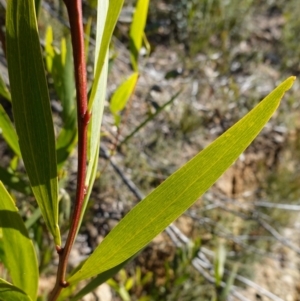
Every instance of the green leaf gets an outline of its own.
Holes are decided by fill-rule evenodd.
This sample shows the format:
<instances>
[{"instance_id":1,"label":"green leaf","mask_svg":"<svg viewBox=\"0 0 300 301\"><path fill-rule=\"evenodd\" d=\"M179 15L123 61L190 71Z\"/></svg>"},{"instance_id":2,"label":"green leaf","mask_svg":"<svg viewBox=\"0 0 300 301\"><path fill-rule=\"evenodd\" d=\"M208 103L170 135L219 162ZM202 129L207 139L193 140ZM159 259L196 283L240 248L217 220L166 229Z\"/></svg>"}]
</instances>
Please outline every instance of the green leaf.
<instances>
[{"instance_id":1,"label":"green leaf","mask_svg":"<svg viewBox=\"0 0 300 301\"><path fill-rule=\"evenodd\" d=\"M53 70L52 71L55 83L56 89L63 107L63 119L64 123L67 123L69 118L73 118L73 116L76 116L75 97L75 87L74 70L72 57L72 49L70 37L61 39L61 50L60 55L56 54L54 58Z\"/></svg>"},{"instance_id":2,"label":"green leaf","mask_svg":"<svg viewBox=\"0 0 300 301\"><path fill-rule=\"evenodd\" d=\"M54 130L51 112L50 103L38 32L33 0L27 0L17 1L9 0L7 6L6 25L7 53L9 76L12 95L13 113L21 151L24 163L31 185L34 194L39 205L46 224L53 236L57 245L61 244L60 234L58 226L58 187L55 144Z\"/></svg>"},{"instance_id":3,"label":"green leaf","mask_svg":"<svg viewBox=\"0 0 300 301\"><path fill-rule=\"evenodd\" d=\"M120 85L113 95L110 102L110 109L113 114L115 114L123 110L125 106L135 87L138 78L138 74L139 73L135 72Z\"/></svg>"},{"instance_id":4,"label":"green leaf","mask_svg":"<svg viewBox=\"0 0 300 301\"><path fill-rule=\"evenodd\" d=\"M192 205L206 190L210 188L213 184L247 147L258 134L270 118L278 106L283 95L293 84L295 77L290 77L280 85L243 118L206 148L173 174L141 202L131 210L105 238L102 242L85 262L79 271L78 271L67 280L71 283L91 277L108 270L124 261L136 253L147 244Z\"/></svg>"},{"instance_id":5,"label":"green leaf","mask_svg":"<svg viewBox=\"0 0 300 301\"><path fill-rule=\"evenodd\" d=\"M58 170L60 170L65 162L66 161L73 150L75 148L77 140L77 129L76 125L77 125L76 111L74 109L74 115L70 117L66 124L64 124L64 125L58 136L57 141L57 166Z\"/></svg>"},{"instance_id":6,"label":"green leaf","mask_svg":"<svg viewBox=\"0 0 300 301\"><path fill-rule=\"evenodd\" d=\"M105 282L112 277L136 256L138 254L136 254L125 261L114 267L98 275L91 281L87 284L86 284L84 288L78 292L75 296L70 299L70 301L75 301L80 300L86 295L94 290L103 283Z\"/></svg>"},{"instance_id":7,"label":"green leaf","mask_svg":"<svg viewBox=\"0 0 300 301\"><path fill-rule=\"evenodd\" d=\"M146 23L149 4L149 0L138 0L130 29L129 38L130 36L130 57L131 61L134 71L138 71L138 57L140 49L141 49L144 32L145 27Z\"/></svg>"},{"instance_id":8,"label":"green leaf","mask_svg":"<svg viewBox=\"0 0 300 301\"><path fill-rule=\"evenodd\" d=\"M221 296L220 297L220 301L224 301L228 300L228 297L234 283L238 270L239 264L237 263L235 263L232 268L230 273L225 286L222 290Z\"/></svg>"},{"instance_id":9,"label":"green leaf","mask_svg":"<svg viewBox=\"0 0 300 301\"><path fill-rule=\"evenodd\" d=\"M46 64L48 72L52 75L54 82L54 86L57 94L61 102L63 109L63 119L64 123L67 123L69 118L73 118L74 114L76 117L75 102L75 89L74 70L72 56L72 49L70 37L64 38L61 39L61 44L60 51L56 50L53 45L53 34L52 27L48 26L46 31L45 40L45 48Z\"/></svg>"},{"instance_id":10,"label":"green leaf","mask_svg":"<svg viewBox=\"0 0 300 301\"><path fill-rule=\"evenodd\" d=\"M88 173L89 171L88 177L89 175L88 181L86 187L88 187L87 192L84 198L83 207L81 214L80 221L80 225L86 208L89 200L90 195L92 191L93 185L96 178L98 166L99 153L100 145L100 141L98 145L99 146L96 150L93 160L90 160L90 164L88 167Z\"/></svg>"},{"instance_id":11,"label":"green leaf","mask_svg":"<svg viewBox=\"0 0 300 301\"><path fill-rule=\"evenodd\" d=\"M124 0L110 0L109 2L106 0L104 1L98 1L98 11L97 20L98 18L97 29L96 54L96 60L94 80L88 106L89 110L90 111L96 98L97 90L98 92L100 85L99 86L100 78L102 75L102 69L106 60L109 44L118 18L120 13L123 6ZM101 20L105 20L105 25ZM102 10L99 10L100 6Z\"/></svg>"},{"instance_id":12,"label":"green leaf","mask_svg":"<svg viewBox=\"0 0 300 301\"><path fill-rule=\"evenodd\" d=\"M88 128L88 164L87 173L86 177L85 184L88 188L88 192L85 197L84 206L85 209L96 175L95 168L97 168L98 157L100 141L100 128L102 120L105 99L106 93L107 77L108 67L108 57L107 48L105 50L104 64L99 77L98 82L96 87L96 83L92 86L95 87L95 98L96 99L92 100L92 94L89 100L89 104L92 103L91 111L92 113ZM96 71L99 61L101 54L101 49L103 41L106 35L104 31L105 27L104 25L107 24L106 18L108 18L109 9L108 5L110 5L115 1L110 1L110 4L109 4L108 0L98 1L98 6L96 46L96 53L94 62L95 78L97 77Z\"/></svg>"},{"instance_id":13,"label":"green leaf","mask_svg":"<svg viewBox=\"0 0 300 301\"><path fill-rule=\"evenodd\" d=\"M18 142L18 138L13 125L9 117L2 106L1 104L0 106L0 125L1 133L3 137L7 143L17 156L21 157L21 154Z\"/></svg>"},{"instance_id":14,"label":"green leaf","mask_svg":"<svg viewBox=\"0 0 300 301\"><path fill-rule=\"evenodd\" d=\"M93 105L90 108L92 113L91 118L89 125L88 132L89 133L88 140L88 160L89 158L88 169L86 179L86 185L90 185L90 176L92 167L94 164L96 149L100 148L99 147L100 139L100 128L102 120L103 114L104 104L106 93L107 78L108 66L108 54L107 47L104 51L104 60L99 74L97 76L97 70L99 62L102 56L102 52L101 48L106 35L104 30L106 29L105 24L106 26L109 10L109 5L110 5L108 0L104 0L102 1L98 1L97 12L97 27L96 46L94 64L94 75L95 81L92 89L96 89L95 90L94 100L92 94L89 99L89 105ZM96 78L98 78L98 82L96 84Z\"/></svg>"},{"instance_id":15,"label":"green leaf","mask_svg":"<svg viewBox=\"0 0 300 301\"><path fill-rule=\"evenodd\" d=\"M66 40L64 37L61 41L61 46L60 53L53 47L53 34L52 27L48 26L46 31L45 40L45 46L46 64L48 72L52 75L56 92L61 102L63 109L62 117L64 124L58 136L56 148L57 150L57 167L59 171L62 168L65 162L74 148L77 141L77 117L75 103L75 93L74 70L73 66L71 42L69 36Z\"/></svg>"},{"instance_id":16,"label":"green leaf","mask_svg":"<svg viewBox=\"0 0 300 301\"><path fill-rule=\"evenodd\" d=\"M11 95L1 75L0 77L0 95L2 96L9 101L11 101Z\"/></svg>"},{"instance_id":17,"label":"green leaf","mask_svg":"<svg viewBox=\"0 0 300 301\"><path fill-rule=\"evenodd\" d=\"M70 38L66 39L61 39L61 54L55 54L53 62L53 72L52 72L56 89L61 101L63 109L63 119L64 125L57 139L57 158L58 170L61 168L75 147L77 140L77 112L75 104L75 92L74 71L72 57L72 51Z\"/></svg>"},{"instance_id":18,"label":"green leaf","mask_svg":"<svg viewBox=\"0 0 300 301\"><path fill-rule=\"evenodd\" d=\"M130 139L142 128L149 122L152 120L160 113L169 105L173 103L176 98L180 95L181 91L179 91L173 96L172 96L170 100L169 100L161 106L157 108L157 110L152 114L148 117L142 122L127 136L119 143L119 147L120 146L125 143Z\"/></svg>"},{"instance_id":19,"label":"green leaf","mask_svg":"<svg viewBox=\"0 0 300 301\"><path fill-rule=\"evenodd\" d=\"M223 278L225 265L226 259L226 250L224 244L220 242L220 243L216 252L216 254L214 264L214 269L215 275L214 273L215 279L216 287L219 287L221 283Z\"/></svg>"},{"instance_id":20,"label":"green leaf","mask_svg":"<svg viewBox=\"0 0 300 301\"><path fill-rule=\"evenodd\" d=\"M41 2L43 0L35 0L35 9L37 18L38 18L39 10L40 10Z\"/></svg>"},{"instance_id":21,"label":"green leaf","mask_svg":"<svg viewBox=\"0 0 300 301\"><path fill-rule=\"evenodd\" d=\"M26 195L30 195L31 194L31 190L28 183L23 180L21 176L16 172L10 170L12 169L8 169L8 170L0 166L0 179L8 188L22 193Z\"/></svg>"},{"instance_id":22,"label":"green leaf","mask_svg":"<svg viewBox=\"0 0 300 301\"><path fill-rule=\"evenodd\" d=\"M48 26L46 30L45 39L45 58L47 70L50 73L52 73L53 61L55 55L55 51L53 45L52 46L53 40L53 31L52 26Z\"/></svg>"},{"instance_id":23,"label":"green leaf","mask_svg":"<svg viewBox=\"0 0 300 301\"><path fill-rule=\"evenodd\" d=\"M88 63L89 57L89 48L91 32L91 29L93 18L91 17L88 18L84 31L85 35L85 38L84 43L86 63Z\"/></svg>"},{"instance_id":24,"label":"green leaf","mask_svg":"<svg viewBox=\"0 0 300 301\"><path fill-rule=\"evenodd\" d=\"M119 125L119 122L116 120L121 121L117 118L118 116L119 118L118 113L123 110L126 105L127 102L134 91L138 77L138 72L135 72L119 86L113 95L110 102L110 109L115 118L116 124Z\"/></svg>"},{"instance_id":25,"label":"green leaf","mask_svg":"<svg viewBox=\"0 0 300 301\"><path fill-rule=\"evenodd\" d=\"M21 217L20 216L12 198L6 190L2 182L0 182L0 194L1 198L0 207L0 227L2 230L2 236L4 256L3 262L10 274L13 284L20 288L30 296L35 301L37 294L39 276L37 259L32 242L29 238L28 233Z\"/></svg>"},{"instance_id":26,"label":"green leaf","mask_svg":"<svg viewBox=\"0 0 300 301\"><path fill-rule=\"evenodd\" d=\"M37 223L38 219L41 217L41 213L40 208L36 208L32 214L30 216L25 222L24 224L26 228L26 229L30 229L33 225Z\"/></svg>"},{"instance_id":27,"label":"green leaf","mask_svg":"<svg viewBox=\"0 0 300 301\"><path fill-rule=\"evenodd\" d=\"M0 300L3 301L32 301L32 300L27 294L17 287L11 284L0 278Z\"/></svg>"}]
</instances>

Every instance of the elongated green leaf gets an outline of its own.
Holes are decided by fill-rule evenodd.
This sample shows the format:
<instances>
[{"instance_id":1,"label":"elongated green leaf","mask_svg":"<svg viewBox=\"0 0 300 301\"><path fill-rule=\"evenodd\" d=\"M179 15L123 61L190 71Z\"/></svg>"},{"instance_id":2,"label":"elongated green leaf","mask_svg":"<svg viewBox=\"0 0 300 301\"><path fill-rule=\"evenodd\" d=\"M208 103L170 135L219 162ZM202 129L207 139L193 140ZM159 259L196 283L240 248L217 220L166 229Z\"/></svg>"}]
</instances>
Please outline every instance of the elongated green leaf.
<instances>
[{"instance_id":1,"label":"elongated green leaf","mask_svg":"<svg viewBox=\"0 0 300 301\"><path fill-rule=\"evenodd\" d=\"M139 73L135 72L119 86L113 95L111 99L110 105L110 109L112 113L115 117L115 121L116 125L119 125L120 119L120 115L119 117L118 113L123 110L126 105L127 102L134 91L138 77Z\"/></svg>"},{"instance_id":2,"label":"elongated green leaf","mask_svg":"<svg viewBox=\"0 0 300 301\"><path fill-rule=\"evenodd\" d=\"M74 108L74 114L71 113L70 117L60 132L58 137L57 140L57 166L58 170L60 170L65 162L66 161L73 150L75 148L77 140L77 129L76 125L77 125L76 111Z\"/></svg>"},{"instance_id":3,"label":"elongated green leaf","mask_svg":"<svg viewBox=\"0 0 300 301\"><path fill-rule=\"evenodd\" d=\"M170 100L169 100L157 109L154 114L153 114L148 117L142 122L129 134L119 143L119 146L125 143L130 139L140 130L149 122L152 120L160 113L169 105L173 103L176 98L177 100L177 98L181 92L182 91L178 91L174 96L172 96Z\"/></svg>"},{"instance_id":4,"label":"elongated green leaf","mask_svg":"<svg viewBox=\"0 0 300 301\"><path fill-rule=\"evenodd\" d=\"M11 96L9 91L1 75L0 76L0 95L2 96L9 101L11 101Z\"/></svg>"},{"instance_id":5,"label":"elongated green leaf","mask_svg":"<svg viewBox=\"0 0 300 301\"><path fill-rule=\"evenodd\" d=\"M61 39L61 44L60 55L56 54L54 58L53 67L52 73L54 78L56 89L63 107L63 119L64 123L67 123L69 119L76 115L75 100L75 87L74 70L72 57L72 50L70 37Z\"/></svg>"},{"instance_id":6,"label":"elongated green leaf","mask_svg":"<svg viewBox=\"0 0 300 301\"><path fill-rule=\"evenodd\" d=\"M236 262L233 266L230 273L228 278L226 282L226 286L222 289L222 292L220 297L220 301L224 301L228 300L228 297L232 288L232 287L234 284L235 279L238 271L239 265L240 264Z\"/></svg>"},{"instance_id":7,"label":"elongated green leaf","mask_svg":"<svg viewBox=\"0 0 300 301\"><path fill-rule=\"evenodd\" d=\"M52 46L53 40L53 31L52 26L48 26L46 30L45 39L45 58L47 70L50 73L52 73L53 64L53 60L55 55L55 51L53 45Z\"/></svg>"},{"instance_id":8,"label":"elongated green leaf","mask_svg":"<svg viewBox=\"0 0 300 301\"><path fill-rule=\"evenodd\" d=\"M52 28L50 25L47 29L45 39L45 49L47 69L52 76L53 77L55 89L61 102L63 109L63 120L64 124L62 129L57 138L57 164L58 170L60 170L74 148L77 141L77 125L75 101L75 91L74 72L72 56L71 42L69 36L66 40L64 37L61 41L61 46L60 53L53 47L53 33Z\"/></svg>"},{"instance_id":9,"label":"elongated green leaf","mask_svg":"<svg viewBox=\"0 0 300 301\"><path fill-rule=\"evenodd\" d=\"M91 29L93 18L91 17L89 17L86 24L84 31L85 35L84 45L85 51L86 61L88 64L89 58L89 47L90 41Z\"/></svg>"},{"instance_id":10,"label":"elongated green leaf","mask_svg":"<svg viewBox=\"0 0 300 301\"><path fill-rule=\"evenodd\" d=\"M120 85L112 96L110 104L110 109L113 114L115 114L123 110L128 100L134 89L138 77L138 73L136 72L135 72Z\"/></svg>"},{"instance_id":11,"label":"elongated green leaf","mask_svg":"<svg viewBox=\"0 0 300 301\"><path fill-rule=\"evenodd\" d=\"M89 198L91 194L94 182L95 181L97 172L99 155L100 144L98 144L99 146L97 150L96 148L96 154L95 152L93 160L90 160L90 164L88 169L89 175L88 173L89 179L87 192L84 199L83 207L80 218L80 224L81 224L83 216L85 212ZM78 229L79 231L79 226Z\"/></svg>"},{"instance_id":12,"label":"elongated green leaf","mask_svg":"<svg viewBox=\"0 0 300 301\"><path fill-rule=\"evenodd\" d=\"M86 177L85 182L86 187L88 187L87 192L84 199L83 206L81 213L80 222L81 223L92 189L95 180L98 163L99 152L100 142L100 128L102 120L105 97L106 93L106 89L108 66L108 54L106 50L106 55L104 59L104 63L95 92L95 98L92 105L91 110L91 118L88 127L88 164ZM104 32L105 26L103 25L107 23L106 16L108 9L109 4L108 0L104 0L102 1L98 1L98 9L97 26L96 49L96 54L95 56L94 69L96 73L96 65L99 60L99 56L101 56L101 42L106 34Z\"/></svg>"},{"instance_id":13,"label":"elongated green leaf","mask_svg":"<svg viewBox=\"0 0 300 301\"><path fill-rule=\"evenodd\" d=\"M103 63L104 63L103 68L101 66L101 71L99 75L97 86L94 82L95 91L94 100L92 100L92 95L89 100L89 103L93 103L92 108L91 106L92 112L91 119L89 124L88 133L88 166L85 184L90 189L94 182L94 178L91 178L92 171L98 161L98 156L96 155L99 150L100 138L100 128L102 120L104 105L105 98L106 94L107 74L108 70L108 52L105 48L105 55ZM104 31L106 27L107 22L106 17L108 17L109 11L109 5L113 5L107 0L98 1L98 8L97 25L96 48L96 52L94 66L95 73L94 75L96 79L97 75L96 72L98 65L99 61L102 54L101 52L103 40L106 36Z\"/></svg>"},{"instance_id":14,"label":"elongated green leaf","mask_svg":"<svg viewBox=\"0 0 300 301\"><path fill-rule=\"evenodd\" d=\"M36 208L34 212L31 215L26 221L24 224L26 228L26 229L30 229L37 221L41 216L41 212L39 208Z\"/></svg>"},{"instance_id":15,"label":"elongated green leaf","mask_svg":"<svg viewBox=\"0 0 300 301\"><path fill-rule=\"evenodd\" d=\"M11 189L15 190L24 194L27 195L31 194L31 190L29 186L29 183L25 182L18 173L11 171L0 166L0 181L2 181L4 185L5 185Z\"/></svg>"},{"instance_id":16,"label":"elongated green leaf","mask_svg":"<svg viewBox=\"0 0 300 301\"><path fill-rule=\"evenodd\" d=\"M93 291L94 290L103 283L107 281L108 279L112 277L128 263L134 258L137 254L125 261L114 267L98 275L81 290L73 297L69 301L74 301L81 300L83 296Z\"/></svg>"},{"instance_id":17,"label":"elongated green leaf","mask_svg":"<svg viewBox=\"0 0 300 301\"><path fill-rule=\"evenodd\" d=\"M21 151L26 170L32 187L33 192L40 207L47 226L54 237L56 245L61 245L60 233L58 226L58 187L54 131L49 98L38 34L37 25L33 0L27 0L17 1L9 0L7 4L6 27L8 68L12 95L13 111Z\"/></svg>"},{"instance_id":18,"label":"elongated green leaf","mask_svg":"<svg viewBox=\"0 0 300 301\"><path fill-rule=\"evenodd\" d=\"M130 37L130 57L133 68L136 72L138 69L138 57L140 49L141 49L144 32L145 27L146 23L149 4L149 0L138 0L137 2L136 9L134 14L132 23L131 25L129 37Z\"/></svg>"},{"instance_id":19,"label":"elongated green leaf","mask_svg":"<svg viewBox=\"0 0 300 301\"><path fill-rule=\"evenodd\" d=\"M35 0L35 8L37 19L38 17L38 16L41 4L41 0Z\"/></svg>"},{"instance_id":20,"label":"elongated green leaf","mask_svg":"<svg viewBox=\"0 0 300 301\"><path fill-rule=\"evenodd\" d=\"M7 143L11 148L17 156L21 157L21 154L18 142L18 138L13 125L9 117L2 106L1 104L0 107L0 125L1 133L3 137Z\"/></svg>"},{"instance_id":21,"label":"elongated green leaf","mask_svg":"<svg viewBox=\"0 0 300 301\"><path fill-rule=\"evenodd\" d=\"M118 18L120 13L123 6L124 0L110 0L109 2L107 0L103 1L98 1L98 15L97 31L96 54L96 64L95 71L94 80L88 106L90 111L96 98L97 91L99 90L99 86L100 78L102 75L102 69L104 65L106 58L110 41ZM105 25L101 21L101 17L105 21ZM104 10L99 11L99 6ZM98 40L98 35L102 37Z\"/></svg>"},{"instance_id":22,"label":"elongated green leaf","mask_svg":"<svg viewBox=\"0 0 300 301\"><path fill-rule=\"evenodd\" d=\"M60 50L55 49L53 45L53 31L51 26L48 26L46 31L45 40L45 48L46 64L48 72L52 75L54 82L54 86L57 94L61 102L63 109L63 119L64 123L68 123L68 119L74 115L76 116L75 105L75 89L74 70L72 56L72 49L70 37L62 38Z\"/></svg>"},{"instance_id":23,"label":"elongated green leaf","mask_svg":"<svg viewBox=\"0 0 300 301\"><path fill-rule=\"evenodd\" d=\"M0 278L0 300L7 301L32 301L32 300L27 294L17 287L11 284Z\"/></svg>"},{"instance_id":24,"label":"elongated green leaf","mask_svg":"<svg viewBox=\"0 0 300 301\"><path fill-rule=\"evenodd\" d=\"M0 227L2 230L2 236L4 255L3 261L10 274L13 284L20 288L30 296L35 301L37 294L39 274L37 260L34 248L32 242L29 238L25 226L11 197L5 188L2 182L0 182L0 194L1 198L0 207Z\"/></svg>"},{"instance_id":25,"label":"elongated green leaf","mask_svg":"<svg viewBox=\"0 0 300 301\"><path fill-rule=\"evenodd\" d=\"M224 274L225 265L226 259L226 251L225 247L223 243L220 243L218 249L217 248L214 264L214 271L215 283L217 287L220 287Z\"/></svg>"},{"instance_id":26,"label":"elongated green leaf","mask_svg":"<svg viewBox=\"0 0 300 301\"><path fill-rule=\"evenodd\" d=\"M128 259L117 266L98 275L92 280L81 290L72 297L70 298L71 295L76 291L77 287L79 281L75 282L72 282L67 288L63 290L58 299L58 301L62 301L67 300L72 301L81 300L81 298L95 289L100 285L105 282L110 278L112 277L119 271L128 263L134 259L141 252L138 252L138 253ZM74 270L72 270L71 274L75 274L81 267L84 263L85 261L81 262Z\"/></svg>"},{"instance_id":27,"label":"elongated green leaf","mask_svg":"<svg viewBox=\"0 0 300 301\"><path fill-rule=\"evenodd\" d=\"M194 203L224 172L238 157L258 134L270 118L278 106L283 95L293 84L295 77L290 77L280 85L244 117L221 136L172 175L141 202L131 210L105 238L103 241L77 272L69 278L70 282L82 280L96 275L108 270L124 261L136 253L147 244Z\"/></svg>"},{"instance_id":28,"label":"elongated green leaf","mask_svg":"<svg viewBox=\"0 0 300 301\"><path fill-rule=\"evenodd\" d=\"M46 64L48 72L52 75L56 92L61 102L63 109L63 119L64 125L58 136L56 148L57 148L57 167L59 171L62 168L67 159L74 148L77 141L77 120L75 102L75 92L74 71L72 57L72 52L70 38L63 38L61 41L61 46L60 53L53 47L53 31L51 26L48 26L46 31L45 40L45 46Z\"/></svg>"}]
</instances>

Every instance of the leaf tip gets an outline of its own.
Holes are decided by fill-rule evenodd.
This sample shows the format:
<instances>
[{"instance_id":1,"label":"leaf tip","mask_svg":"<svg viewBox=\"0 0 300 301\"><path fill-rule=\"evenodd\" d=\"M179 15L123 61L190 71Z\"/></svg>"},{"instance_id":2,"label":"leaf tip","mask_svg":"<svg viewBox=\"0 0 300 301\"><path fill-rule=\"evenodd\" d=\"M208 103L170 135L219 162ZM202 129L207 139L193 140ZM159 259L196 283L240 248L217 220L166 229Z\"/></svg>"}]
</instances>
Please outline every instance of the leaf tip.
<instances>
[{"instance_id":1,"label":"leaf tip","mask_svg":"<svg viewBox=\"0 0 300 301\"><path fill-rule=\"evenodd\" d=\"M296 79L296 76L291 76L285 81L287 82L288 80L289 84L287 88L288 91L292 86L294 83Z\"/></svg>"}]
</instances>

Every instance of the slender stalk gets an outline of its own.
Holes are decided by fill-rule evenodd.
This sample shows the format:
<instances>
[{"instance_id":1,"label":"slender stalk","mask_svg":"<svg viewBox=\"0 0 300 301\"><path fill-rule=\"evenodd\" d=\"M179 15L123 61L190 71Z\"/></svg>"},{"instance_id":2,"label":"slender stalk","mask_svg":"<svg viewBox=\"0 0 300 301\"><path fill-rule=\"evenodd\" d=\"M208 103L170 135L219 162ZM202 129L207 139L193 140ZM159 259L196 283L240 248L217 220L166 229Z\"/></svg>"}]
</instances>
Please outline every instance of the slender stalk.
<instances>
[{"instance_id":1,"label":"slender stalk","mask_svg":"<svg viewBox=\"0 0 300 301\"><path fill-rule=\"evenodd\" d=\"M81 0L63 0L66 6L68 11L71 33L73 50L77 99L78 131L78 165L77 184L76 199L69 232L64 248L57 246L57 252L59 255L59 263L57 273L56 283L49 297L48 301L56 301L63 288L69 286L65 279L68 260L71 249L75 240L78 227L84 198L86 191L85 183L87 154L87 128L90 117L87 107L87 91L86 68L84 49L84 40L82 16L82 5Z\"/></svg>"},{"instance_id":2,"label":"slender stalk","mask_svg":"<svg viewBox=\"0 0 300 301\"><path fill-rule=\"evenodd\" d=\"M139 130L145 126L148 122L152 120L161 112L170 104L176 99L181 92L181 90L171 97L171 99L161 106L151 115L147 118L141 123L116 146L119 148L135 135Z\"/></svg>"}]
</instances>

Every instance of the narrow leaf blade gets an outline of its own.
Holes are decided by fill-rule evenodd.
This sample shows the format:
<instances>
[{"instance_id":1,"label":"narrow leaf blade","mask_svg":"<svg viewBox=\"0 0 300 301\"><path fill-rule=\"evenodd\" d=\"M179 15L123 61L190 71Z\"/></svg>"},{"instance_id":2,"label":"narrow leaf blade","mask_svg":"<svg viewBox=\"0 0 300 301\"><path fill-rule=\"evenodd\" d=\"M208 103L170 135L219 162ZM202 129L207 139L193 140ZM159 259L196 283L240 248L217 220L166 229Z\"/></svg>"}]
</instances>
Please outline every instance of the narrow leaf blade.
<instances>
[{"instance_id":1,"label":"narrow leaf blade","mask_svg":"<svg viewBox=\"0 0 300 301\"><path fill-rule=\"evenodd\" d=\"M49 61L48 65L51 66L51 72L54 82L55 89L61 102L63 109L62 120L63 118L63 127L60 132L57 139L57 167L59 171L73 150L77 141L77 113L75 103L75 89L74 70L72 56L72 51L70 37L61 39L61 46L60 53L58 53L52 48L52 44L48 45L46 53L48 54ZM51 30L46 36L49 44L52 41ZM53 58L51 62L51 57Z\"/></svg>"},{"instance_id":2,"label":"narrow leaf blade","mask_svg":"<svg viewBox=\"0 0 300 301\"><path fill-rule=\"evenodd\" d=\"M130 57L133 68L136 72L138 69L138 57L140 49L141 49L144 32L145 27L146 23L149 4L149 0L138 0L133 18L132 24L131 25L129 37L130 37Z\"/></svg>"},{"instance_id":3,"label":"narrow leaf blade","mask_svg":"<svg viewBox=\"0 0 300 301\"><path fill-rule=\"evenodd\" d=\"M60 82L60 88L58 92L62 104L63 110L63 119L64 123L67 123L69 118L73 118L73 115L76 116L75 95L75 87L74 70L72 56L72 49L70 36L61 40L61 51L60 55L56 55L60 60L60 67L56 69L56 76ZM53 67L57 66L54 63Z\"/></svg>"},{"instance_id":4,"label":"narrow leaf blade","mask_svg":"<svg viewBox=\"0 0 300 301\"><path fill-rule=\"evenodd\" d=\"M58 186L56 162L55 139L47 84L44 71L43 60L41 52L34 6L34 0L28 0L16 1L8 0L7 13L6 17L8 66L11 90L12 94L13 112L21 151L26 170L32 187L33 192L40 207L47 226L54 237L56 245L61 245L59 228L58 227Z\"/></svg>"},{"instance_id":5,"label":"narrow leaf blade","mask_svg":"<svg viewBox=\"0 0 300 301\"><path fill-rule=\"evenodd\" d=\"M89 104L92 104L91 108L91 118L88 127L88 164L85 182L86 187L88 187L84 200L83 209L81 213L80 222L81 223L92 189L96 177L96 173L98 165L99 150L100 144L100 129L102 121L106 91L108 67L108 52L105 48L105 55L103 65L97 83L94 83L95 92L94 99L92 99L92 94L89 100ZM103 41L105 38L105 25L107 21L109 9L109 0L104 0L102 1L98 1L97 12L98 10L97 21L96 52L94 63L95 78L98 78L97 71L98 65L101 54L101 49Z\"/></svg>"},{"instance_id":6,"label":"narrow leaf blade","mask_svg":"<svg viewBox=\"0 0 300 301\"><path fill-rule=\"evenodd\" d=\"M11 189L22 193L25 195L29 195L31 194L31 190L28 183L23 180L21 176L17 172L6 169L0 166L0 178L4 185L5 185Z\"/></svg>"},{"instance_id":7,"label":"narrow leaf blade","mask_svg":"<svg viewBox=\"0 0 300 301\"><path fill-rule=\"evenodd\" d=\"M105 31L106 30L107 18L109 18L109 8L112 1L104 0L102 1L98 1L97 8L97 25L96 48L94 63L94 75L95 81L93 85L94 95L92 93L89 99L89 108L91 111L91 118L88 129L88 166L85 184L90 189L94 181L91 177L92 171L95 165L96 155L100 142L100 128L102 121L106 90L108 66L108 43L103 55L102 50L103 52L102 46L104 42L105 38L107 38ZM97 73L99 66L99 61L102 61L102 57L104 55L104 62L98 75ZM89 192L85 199L87 200L89 196Z\"/></svg>"},{"instance_id":8,"label":"narrow leaf blade","mask_svg":"<svg viewBox=\"0 0 300 301\"><path fill-rule=\"evenodd\" d=\"M151 121L159 114L168 106L174 102L180 94L182 92L180 91L179 91L174 95L166 102L156 110L154 114L152 114L148 117L142 122L129 134L119 143L119 146L125 143L130 139L140 130L149 122Z\"/></svg>"},{"instance_id":9,"label":"narrow leaf blade","mask_svg":"<svg viewBox=\"0 0 300 301\"><path fill-rule=\"evenodd\" d=\"M86 24L84 32L85 34L85 39L84 44L86 59L86 63L88 63L89 57L89 48L90 40L91 30L93 18L91 17L89 17Z\"/></svg>"},{"instance_id":10,"label":"narrow leaf blade","mask_svg":"<svg viewBox=\"0 0 300 301\"><path fill-rule=\"evenodd\" d=\"M3 137L7 143L17 156L21 157L21 154L18 142L18 138L13 125L9 117L5 111L2 105L0 105L0 126Z\"/></svg>"},{"instance_id":11,"label":"narrow leaf blade","mask_svg":"<svg viewBox=\"0 0 300 301\"><path fill-rule=\"evenodd\" d=\"M0 77L0 95L2 96L9 101L11 101L11 95L1 75Z\"/></svg>"},{"instance_id":12,"label":"narrow leaf blade","mask_svg":"<svg viewBox=\"0 0 300 301\"><path fill-rule=\"evenodd\" d=\"M98 1L98 20L102 17L102 18L106 20L104 25L100 21L97 26L97 32L100 32L102 36L99 40L97 35L96 50L96 63L94 81L92 88L91 95L89 101L89 110L91 110L94 101L96 96L97 91L99 88L99 83L102 72L102 69L104 65L107 54L110 41L117 21L120 13L123 6L124 0L112 0L108 1ZM104 9L101 11L99 11L99 6ZM108 7L104 7L103 5L108 5ZM105 4L99 3L99 2L103 2ZM101 45L99 42L97 41L101 41Z\"/></svg>"},{"instance_id":13,"label":"narrow leaf blade","mask_svg":"<svg viewBox=\"0 0 300 301\"><path fill-rule=\"evenodd\" d=\"M98 275L92 280L87 284L86 284L84 288L79 291L75 296L70 299L70 301L76 301L80 300L86 295L94 290L103 283L105 282L112 277L128 263L134 258L137 254L125 261L114 267Z\"/></svg>"},{"instance_id":14,"label":"narrow leaf blade","mask_svg":"<svg viewBox=\"0 0 300 301\"><path fill-rule=\"evenodd\" d=\"M70 114L70 116L68 120L64 125L59 134L57 140L57 166L58 170L60 170L66 161L73 150L76 144L77 140L77 129L76 124L77 126L76 110L74 110L74 114Z\"/></svg>"},{"instance_id":15,"label":"narrow leaf blade","mask_svg":"<svg viewBox=\"0 0 300 301\"><path fill-rule=\"evenodd\" d=\"M32 242L28 237L28 233L22 219L19 214L14 202L9 194L6 190L2 182L0 182L0 194L1 198L0 207L0 227L2 230L2 236L4 255L4 263L10 274L12 280L14 284L25 292L35 301L37 294L39 276L37 259Z\"/></svg>"},{"instance_id":16,"label":"narrow leaf blade","mask_svg":"<svg viewBox=\"0 0 300 301\"><path fill-rule=\"evenodd\" d=\"M27 294L17 287L0 278L0 300L11 301L32 301L32 300Z\"/></svg>"},{"instance_id":17,"label":"narrow leaf blade","mask_svg":"<svg viewBox=\"0 0 300 301\"><path fill-rule=\"evenodd\" d=\"M53 40L53 30L51 26L48 26L46 30L45 39L45 56L46 66L49 73L53 72L52 71L53 65L53 60L55 55L55 51L53 45L52 46Z\"/></svg>"},{"instance_id":18,"label":"narrow leaf blade","mask_svg":"<svg viewBox=\"0 0 300 301\"><path fill-rule=\"evenodd\" d=\"M70 282L82 280L96 275L108 270L124 261L136 253L147 244L194 203L222 174L238 157L254 139L268 121L278 106L285 92L290 89L296 77L290 77L280 85L272 92L251 111L238 122L211 144L172 175L141 202L131 210L105 238L83 265L80 270L69 278Z\"/></svg>"},{"instance_id":19,"label":"narrow leaf blade","mask_svg":"<svg viewBox=\"0 0 300 301\"><path fill-rule=\"evenodd\" d=\"M135 72L120 85L115 92L112 97L110 103L110 109L113 114L116 114L123 110L128 100L132 94L135 88L138 77L138 73L136 72Z\"/></svg>"}]
</instances>

